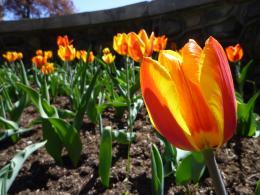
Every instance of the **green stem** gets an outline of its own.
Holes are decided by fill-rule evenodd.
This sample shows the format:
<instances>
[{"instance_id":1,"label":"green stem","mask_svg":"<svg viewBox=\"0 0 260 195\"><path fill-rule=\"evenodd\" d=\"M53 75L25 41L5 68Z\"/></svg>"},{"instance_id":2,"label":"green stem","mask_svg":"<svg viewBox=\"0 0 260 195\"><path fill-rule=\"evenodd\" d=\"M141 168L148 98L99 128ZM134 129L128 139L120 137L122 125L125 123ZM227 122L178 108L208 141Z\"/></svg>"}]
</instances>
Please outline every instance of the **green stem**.
<instances>
[{"instance_id":1,"label":"green stem","mask_svg":"<svg viewBox=\"0 0 260 195\"><path fill-rule=\"evenodd\" d=\"M128 126L130 134L130 137L132 137L133 127L131 106L130 88L129 77L129 64L132 62L130 62L128 57L126 57L126 73L127 89L127 96L128 112ZM130 153L131 145L131 141L128 146L128 152L127 169L127 178L129 177L131 168L131 160Z\"/></svg>"},{"instance_id":2,"label":"green stem","mask_svg":"<svg viewBox=\"0 0 260 195\"><path fill-rule=\"evenodd\" d=\"M240 61L236 63L235 66L235 75L238 88L238 90L240 94L242 97L243 99L243 86L241 82L240 81L240 69L241 65Z\"/></svg>"},{"instance_id":3,"label":"green stem","mask_svg":"<svg viewBox=\"0 0 260 195\"><path fill-rule=\"evenodd\" d=\"M47 77L48 76L44 75L44 94L46 99L48 103L50 103L50 99L48 87L47 82Z\"/></svg>"},{"instance_id":4,"label":"green stem","mask_svg":"<svg viewBox=\"0 0 260 195\"><path fill-rule=\"evenodd\" d=\"M212 149L208 149L208 150L203 151L204 159L205 157L205 162L209 172L211 179L212 177L214 187L215 189L216 195L227 195L227 194L224 183L217 165L215 157Z\"/></svg>"}]
</instances>

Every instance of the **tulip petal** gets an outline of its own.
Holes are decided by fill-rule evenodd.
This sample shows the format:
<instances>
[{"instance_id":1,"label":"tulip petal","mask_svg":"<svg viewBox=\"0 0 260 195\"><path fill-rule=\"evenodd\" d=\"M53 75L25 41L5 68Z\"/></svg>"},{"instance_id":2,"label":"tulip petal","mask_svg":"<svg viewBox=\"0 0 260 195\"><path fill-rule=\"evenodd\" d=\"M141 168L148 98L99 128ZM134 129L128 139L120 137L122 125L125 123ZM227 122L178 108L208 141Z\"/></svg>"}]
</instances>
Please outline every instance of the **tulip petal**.
<instances>
[{"instance_id":1,"label":"tulip petal","mask_svg":"<svg viewBox=\"0 0 260 195\"><path fill-rule=\"evenodd\" d=\"M201 66L200 59L202 50L201 48L194 40L190 39L188 43L181 49L181 53L183 58L183 62L182 67L183 71L185 74L186 78L195 83L198 83L199 81L200 76L201 72Z\"/></svg>"},{"instance_id":2,"label":"tulip petal","mask_svg":"<svg viewBox=\"0 0 260 195\"><path fill-rule=\"evenodd\" d=\"M221 45L211 36L206 42L203 52L202 56L204 56L201 63L203 63L201 76L200 83L204 96L207 101L217 120L219 125L219 130L221 131L223 139L219 146L220 146L229 139L230 139L234 132L236 128L236 103L233 82L231 73L227 59L224 51Z\"/></svg>"},{"instance_id":3,"label":"tulip petal","mask_svg":"<svg viewBox=\"0 0 260 195\"><path fill-rule=\"evenodd\" d=\"M136 61L140 61L142 59L145 52L145 45L144 43L136 33L132 32L131 31L128 35L128 53L131 58Z\"/></svg>"},{"instance_id":4,"label":"tulip petal","mask_svg":"<svg viewBox=\"0 0 260 195\"><path fill-rule=\"evenodd\" d=\"M142 92L147 109L152 122L157 130L164 136L173 144L178 147L188 150L198 150L195 144L192 143L190 132L186 122L181 114L182 113L180 110L185 103L182 99L177 92L176 84L168 70L161 64L155 61L150 58L144 58L141 65L140 77L141 85Z\"/></svg>"},{"instance_id":5,"label":"tulip petal","mask_svg":"<svg viewBox=\"0 0 260 195\"><path fill-rule=\"evenodd\" d=\"M171 98L172 99L168 101L173 101L180 106L179 112L183 117L186 122L189 129L190 134L190 138L199 149L204 149L210 147L215 147L222 141L218 133L217 122L214 115L211 110L198 84L199 80L198 76L188 75L192 73L187 73L183 71L189 69L183 64L182 60L183 58L177 53L169 50L167 51L161 51L159 55L159 61L169 72L175 85L177 92L182 98L177 102ZM201 66L199 61L192 59L194 56L190 57L187 50L187 55L184 57L189 57L194 64L188 65L191 66ZM179 113L177 113L173 116L175 116ZM189 53L192 54L192 52Z\"/></svg>"}]
</instances>

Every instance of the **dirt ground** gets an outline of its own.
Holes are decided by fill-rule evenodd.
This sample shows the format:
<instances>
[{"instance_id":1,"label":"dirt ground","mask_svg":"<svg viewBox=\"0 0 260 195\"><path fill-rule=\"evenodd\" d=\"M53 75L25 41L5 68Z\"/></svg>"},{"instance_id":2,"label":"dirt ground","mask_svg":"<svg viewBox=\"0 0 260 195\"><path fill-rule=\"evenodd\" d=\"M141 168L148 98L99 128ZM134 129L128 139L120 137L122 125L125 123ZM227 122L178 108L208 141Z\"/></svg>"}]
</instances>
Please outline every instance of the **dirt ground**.
<instances>
[{"instance_id":1,"label":"dirt ground","mask_svg":"<svg viewBox=\"0 0 260 195\"><path fill-rule=\"evenodd\" d=\"M69 162L68 158L65 153L63 157L65 162L63 166L58 166L44 148L40 149L27 159L17 178L9 191L9 194L51 194L49 195L85 194L151 194L151 172L150 149L151 143L155 143L159 146L160 144L149 121L145 108L143 108L136 121L134 130L137 134L137 138L131 146L131 173L127 181L126 176L127 152L127 145L113 144L113 156L110 183L110 187L107 189L102 186L98 173L98 157L100 137L98 126L93 124L85 117L81 132L81 137L83 148L80 162L77 168L73 168ZM234 137L225 146L216 151L216 158L222 174L224 178L228 194L254 194L256 183L260 177L260 137L256 138L246 138ZM26 134L15 144L8 142L0 143L0 168L6 164L18 151L23 149L28 145L38 142L42 140L42 135L41 126L37 126L34 131ZM186 186L176 186L173 175L165 180L165 194L214 194L212 183L207 171L199 184L190 184ZM103 115L103 121L104 125L111 125L115 128L123 128L126 124L125 119L116 119L113 109L108 109ZM25 111L22 117L21 125L25 127L38 115L36 111L31 105ZM66 99L61 98L56 102L56 106L64 107L68 103Z\"/></svg>"}]
</instances>

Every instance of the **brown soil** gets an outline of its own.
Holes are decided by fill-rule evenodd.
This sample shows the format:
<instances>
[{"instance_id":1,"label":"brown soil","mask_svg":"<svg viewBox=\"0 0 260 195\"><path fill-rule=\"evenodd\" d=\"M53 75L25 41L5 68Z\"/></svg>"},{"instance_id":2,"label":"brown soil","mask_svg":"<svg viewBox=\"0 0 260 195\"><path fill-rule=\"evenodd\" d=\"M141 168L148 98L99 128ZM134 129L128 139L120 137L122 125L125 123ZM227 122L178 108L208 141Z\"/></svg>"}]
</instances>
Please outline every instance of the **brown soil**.
<instances>
[{"instance_id":1,"label":"brown soil","mask_svg":"<svg viewBox=\"0 0 260 195\"><path fill-rule=\"evenodd\" d=\"M110 180L110 187L107 189L102 186L98 173L98 156L100 137L98 126L90 123L86 117L81 133L81 138L83 145L83 149L80 162L78 168L72 168L66 155L64 155L65 166L58 166L43 147L27 159L17 178L9 191L9 194L49 194L54 195L58 194L62 195L69 194L128 194L147 194L151 193L151 177L150 144L155 143L159 146L160 144L156 137L153 129L150 123L145 109L143 108L136 121L134 131L137 132L137 138L131 147L131 173L127 181L126 176L127 152L127 145L113 144L113 156ZM260 178L260 137L256 138L244 138L234 137L230 142L216 152L216 157L229 194L253 194L255 189L257 180ZM6 164L18 151L23 149L29 144L38 142L42 140L42 135L41 126L37 126L34 131L23 136L15 145L8 142L1 143L0 148L0 168ZM165 184L165 194L214 194L211 180L206 172L199 184L190 184L186 186L176 186L173 176L166 179ZM126 125L125 119L120 120L116 119L113 110L107 110L103 115L104 119L103 124L121 128ZM21 126L27 126L29 122L38 115L33 107L28 107L24 113L21 122ZM55 104L62 107L66 106L66 99L59 99Z\"/></svg>"}]
</instances>

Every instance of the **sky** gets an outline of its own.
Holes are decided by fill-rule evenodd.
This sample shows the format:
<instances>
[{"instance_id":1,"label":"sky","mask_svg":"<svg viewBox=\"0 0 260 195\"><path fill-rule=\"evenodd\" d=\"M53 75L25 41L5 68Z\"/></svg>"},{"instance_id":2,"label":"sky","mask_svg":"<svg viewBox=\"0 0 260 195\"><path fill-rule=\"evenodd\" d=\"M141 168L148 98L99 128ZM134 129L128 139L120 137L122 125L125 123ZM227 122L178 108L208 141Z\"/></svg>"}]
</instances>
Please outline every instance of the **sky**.
<instances>
[{"instance_id":1,"label":"sky","mask_svg":"<svg viewBox=\"0 0 260 195\"><path fill-rule=\"evenodd\" d=\"M106 9L109 9L119 7L136 3L141 2L148 1L152 1L150 0L72 0L76 9L76 13L94 11ZM11 20L15 19L13 14L12 13L8 13L4 16L4 20Z\"/></svg>"},{"instance_id":2,"label":"sky","mask_svg":"<svg viewBox=\"0 0 260 195\"><path fill-rule=\"evenodd\" d=\"M148 1L146 0L72 0L76 8L77 12L94 11L98 10L114 8L123 6L140 2Z\"/></svg>"}]
</instances>

